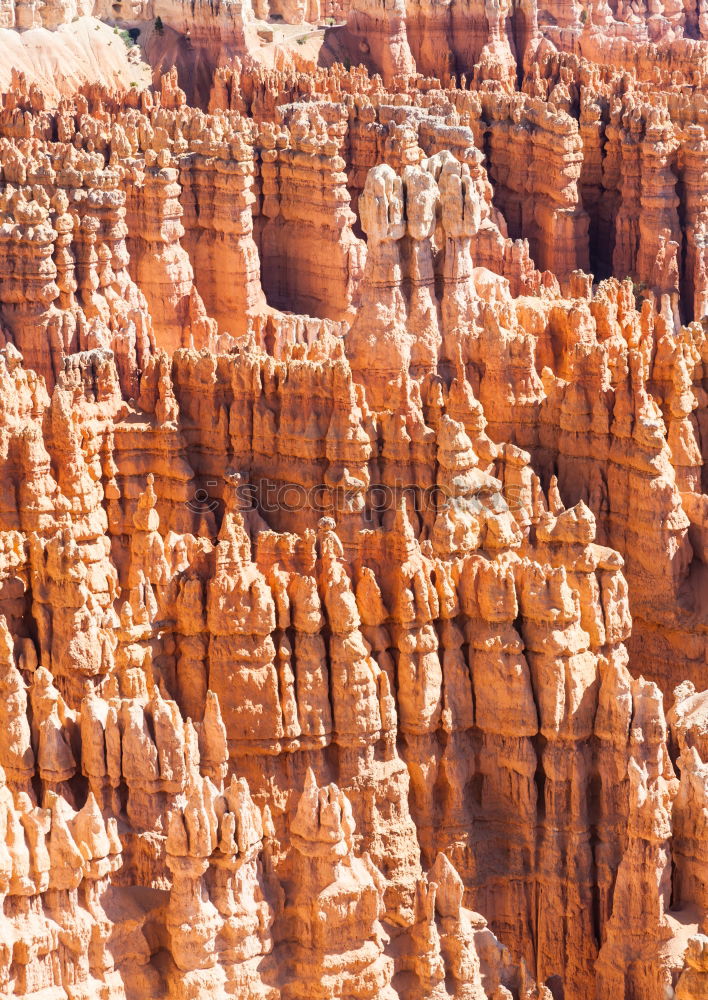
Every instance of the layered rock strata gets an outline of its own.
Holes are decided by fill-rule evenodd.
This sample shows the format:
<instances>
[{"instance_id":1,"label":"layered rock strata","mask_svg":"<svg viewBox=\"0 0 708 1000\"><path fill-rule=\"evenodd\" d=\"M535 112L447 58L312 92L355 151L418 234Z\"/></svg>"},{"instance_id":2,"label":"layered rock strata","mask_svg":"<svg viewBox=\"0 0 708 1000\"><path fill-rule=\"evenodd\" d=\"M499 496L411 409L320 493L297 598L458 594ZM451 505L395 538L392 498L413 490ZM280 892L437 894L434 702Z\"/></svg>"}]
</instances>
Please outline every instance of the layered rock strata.
<instances>
[{"instance_id":1,"label":"layered rock strata","mask_svg":"<svg viewBox=\"0 0 708 1000\"><path fill-rule=\"evenodd\" d=\"M54 104L18 75L0 110L0 991L15 997L215 997L437 1000L700 996L706 892L706 455L705 49L702 10L667 4L373 5L356 0L332 44L353 66L264 68L246 55L258 18L271 13L300 25L323 11L299 4L113 9L122 24L151 22L156 69L179 43L178 66L149 91L87 88Z\"/></svg>"},{"instance_id":2,"label":"layered rock strata","mask_svg":"<svg viewBox=\"0 0 708 1000\"><path fill-rule=\"evenodd\" d=\"M7 428L37 427L29 482L49 500L42 515L25 502L7 510L18 558L11 578L31 581L31 597L8 603L20 641L20 670L8 638L5 672L7 731L16 734L1 762L12 782L33 796L35 766L44 786L79 808L84 779L102 812L120 821L123 861L111 884L172 890L164 915L174 967L144 961L173 990L193 980L219 990L254 977L252 955L276 954L279 940L310 940L288 926L309 894L288 900L289 886L308 884L298 837L318 841L291 789L316 797L315 774L343 789L318 800L320 813L350 816L331 844L352 842L371 859L360 870L361 906L391 924L399 973L371 958L376 988L415 997L444 981L445 950L433 917L435 890L415 887L441 850L455 864L468 897L542 981L559 974L576 996L592 988L600 943L627 932L613 905L624 869L634 870L631 779L638 725L666 757L660 697L642 724L643 687L633 693L623 643L631 629L621 558L595 541L595 519L584 503L564 511L554 484L547 499L521 448L493 444L461 361L449 390L434 378L399 382L397 412L373 409L352 376L339 342L330 359L317 344L277 362L258 349L218 358L178 351L172 364L149 365L141 379L140 409L121 402L115 365L107 355L87 355L65 373L45 402L9 347L4 362L13 397L27 399L26 417ZM258 926L274 929L251 946L221 899L222 871L264 910ZM247 823L267 842L266 879L245 859L234 868L224 830ZM321 855L312 892L331 892L342 876ZM108 519L78 520L71 510L92 510L94 487L103 493ZM406 927L426 941L424 970L400 939ZM146 479L135 466L131 427L140 427L141 453L155 473ZM265 986L291 994L279 976L292 959L275 960ZM76 414L73 453L64 447L69 398ZM90 426L103 444L92 460L81 450ZM500 724L497 692L511 684L508 718ZM242 818L249 793L267 818ZM43 407L61 432L42 438ZM61 444L65 474L54 477L52 455ZM375 498L385 490L401 498L384 511ZM228 771L249 784L220 791ZM617 966L617 943L596 968ZM39 649L27 631L31 619L39 630ZM61 508L63 525L55 534L51 523ZM203 901L188 922L189 899ZM565 923L568 907L585 917ZM185 484L174 492L177 467ZM415 477L401 489L403 470ZM465 962L452 977L464 981Z\"/></svg>"}]
</instances>

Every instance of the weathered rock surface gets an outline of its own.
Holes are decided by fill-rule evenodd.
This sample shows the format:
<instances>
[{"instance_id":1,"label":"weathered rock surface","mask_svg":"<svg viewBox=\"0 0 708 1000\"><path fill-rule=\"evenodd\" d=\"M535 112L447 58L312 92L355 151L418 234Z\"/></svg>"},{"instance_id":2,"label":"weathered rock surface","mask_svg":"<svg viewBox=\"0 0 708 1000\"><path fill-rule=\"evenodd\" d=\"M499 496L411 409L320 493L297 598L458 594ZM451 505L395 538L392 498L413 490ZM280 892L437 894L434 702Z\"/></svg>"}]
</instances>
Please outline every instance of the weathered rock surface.
<instances>
[{"instance_id":1,"label":"weathered rock surface","mask_svg":"<svg viewBox=\"0 0 708 1000\"><path fill-rule=\"evenodd\" d=\"M708 918L708 476L707 12L688 3L347 3L118 4L83 7L0 2L2 30L57 32L90 14L135 29L156 72L153 88L75 77L44 93L30 69L3 85L0 118L0 994L42 1000L236 997L257 1000L663 1000L704 996ZM343 23L322 36L323 65L277 56L264 68L255 38L283 20L301 28L331 15Z\"/></svg>"}]
</instances>

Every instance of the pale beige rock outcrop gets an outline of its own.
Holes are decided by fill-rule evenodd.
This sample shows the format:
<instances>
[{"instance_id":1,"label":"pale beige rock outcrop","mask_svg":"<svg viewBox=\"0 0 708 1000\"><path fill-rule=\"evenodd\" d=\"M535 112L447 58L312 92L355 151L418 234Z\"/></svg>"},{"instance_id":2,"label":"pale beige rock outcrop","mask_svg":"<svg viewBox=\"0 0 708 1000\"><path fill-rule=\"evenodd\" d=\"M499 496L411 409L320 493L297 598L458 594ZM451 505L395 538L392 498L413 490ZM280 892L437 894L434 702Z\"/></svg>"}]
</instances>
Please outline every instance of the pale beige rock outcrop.
<instances>
[{"instance_id":1,"label":"pale beige rock outcrop","mask_svg":"<svg viewBox=\"0 0 708 1000\"><path fill-rule=\"evenodd\" d=\"M676 988L676 994L677 1000L697 1000L705 991L708 980L708 958L706 951L708 940L704 934L694 936L689 940L685 956L685 968L678 981Z\"/></svg>"}]
</instances>

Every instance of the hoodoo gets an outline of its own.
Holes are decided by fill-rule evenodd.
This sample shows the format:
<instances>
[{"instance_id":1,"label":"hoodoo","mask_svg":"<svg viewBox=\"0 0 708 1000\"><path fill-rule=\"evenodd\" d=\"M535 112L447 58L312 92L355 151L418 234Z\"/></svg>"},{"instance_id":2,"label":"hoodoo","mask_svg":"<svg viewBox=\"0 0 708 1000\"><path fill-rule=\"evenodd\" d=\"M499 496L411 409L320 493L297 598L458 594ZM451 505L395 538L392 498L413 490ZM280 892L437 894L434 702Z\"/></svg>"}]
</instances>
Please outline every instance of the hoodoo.
<instances>
[{"instance_id":1,"label":"hoodoo","mask_svg":"<svg viewBox=\"0 0 708 1000\"><path fill-rule=\"evenodd\" d=\"M195 0L190 4L151 0L0 0L0 996L10 1000L696 1000L708 994L708 14L702 0L443 0Z\"/></svg>"}]
</instances>

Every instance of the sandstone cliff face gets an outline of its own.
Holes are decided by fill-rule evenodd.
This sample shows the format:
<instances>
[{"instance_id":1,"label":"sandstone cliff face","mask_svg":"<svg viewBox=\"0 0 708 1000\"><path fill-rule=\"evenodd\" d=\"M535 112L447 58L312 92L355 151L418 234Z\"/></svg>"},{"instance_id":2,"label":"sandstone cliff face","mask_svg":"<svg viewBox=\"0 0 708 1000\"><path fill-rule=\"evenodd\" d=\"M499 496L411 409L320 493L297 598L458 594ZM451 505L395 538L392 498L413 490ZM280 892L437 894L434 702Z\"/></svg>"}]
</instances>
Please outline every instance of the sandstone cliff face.
<instances>
[{"instance_id":1,"label":"sandstone cliff face","mask_svg":"<svg viewBox=\"0 0 708 1000\"><path fill-rule=\"evenodd\" d=\"M580 966L568 989L590 989L595 950L591 903L634 861L632 837L626 840L632 755L630 682L622 642L631 627L619 556L594 542L595 520L584 504L568 511L547 502L522 450L492 445L462 365L447 394L430 381L425 405L404 382L397 415L358 404L347 360L274 360L256 351L218 360L185 351L145 371L139 411L121 403L113 362L99 353L84 356L43 400L8 347L7 376L37 414L7 424L10 434L35 426L31 482L44 484L45 515L25 503L14 508L15 576L31 585L6 607L15 613L19 655L7 631L3 678L9 740L1 761L13 793L44 804L52 794L77 809L88 785L90 807L120 821L122 863L106 891L138 885L160 891L142 921L164 921L174 968L143 956L143 976L158 977L172 993L194 982L218 991L234 981L304 997L343 940L326 918L327 938L310 928L308 910L322 892L338 908L338 884L362 919L334 976L376 982L381 995L428 996L430 983L479 976L472 923L442 897L443 934L435 923L437 877L466 889L510 940L522 941L527 920L549 948L519 950L542 979L558 969L557 943ZM395 495L403 467L418 477L393 509L383 515L366 503L382 445L378 485ZM234 469L205 505L196 487L214 463ZM128 430L137 420L152 476L137 475ZM273 490L303 497L300 510L271 512L267 497ZM607 844L600 882L590 861L590 824ZM79 445L91 424L104 446L91 462ZM180 464L195 502L180 502L170 482ZM508 959L497 959L496 982L520 988ZM73 437L75 449L52 475L51 451ZM558 837L571 802L586 803L572 830ZM569 904L589 921L562 930ZM377 919L394 927L388 961ZM209 444L186 432L200 413ZM40 648L22 634L30 619L38 623ZM309 957L288 953L291 940L311 943ZM178 451L158 472L168 434ZM340 789L317 791L316 774L336 780ZM497 693L507 686L511 700L501 722ZM513 856L518 886L499 880ZM624 690L625 720L620 728L613 700ZM42 439L43 407L58 432ZM364 860L339 868L356 844ZM314 526L295 534L280 518ZM271 526L247 499L258 494ZM95 509L94 483L109 506ZM249 945L251 911L260 930ZM252 859L265 850L264 875ZM52 530L59 506L66 526ZM306 412L302 394L319 401ZM70 509L88 512L75 525ZM480 839L480 817L492 825ZM513 513L501 491L516 497ZM416 512L415 494L429 498ZM587 754L593 732L599 749Z\"/></svg>"},{"instance_id":2,"label":"sandstone cliff face","mask_svg":"<svg viewBox=\"0 0 708 1000\"><path fill-rule=\"evenodd\" d=\"M246 55L259 6L149 6L117 12L126 24L162 17L165 44L188 29L202 109L189 103L174 69L153 90L114 92L95 85L55 103L18 75L0 110L0 992L17 997L199 998L470 1000L699 997L705 986L707 705L706 296L704 13L673 5L363 4L356 0L339 35L363 65L265 70ZM271 10L299 24L319 11L284 4Z\"/></svg>"}]
</instances>

